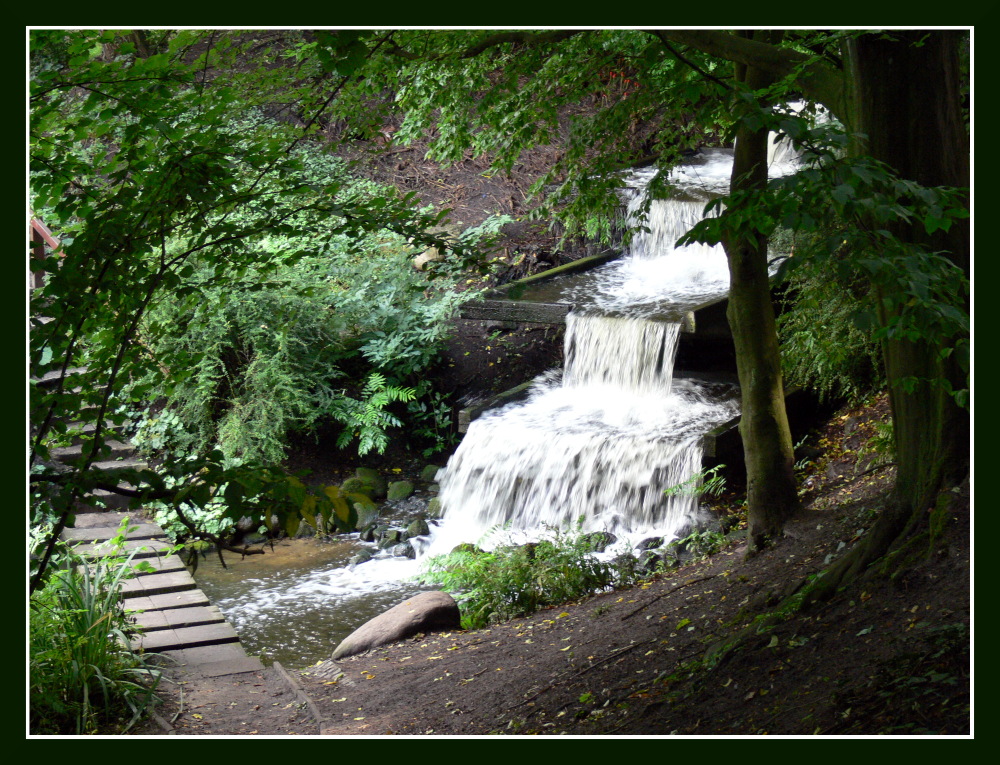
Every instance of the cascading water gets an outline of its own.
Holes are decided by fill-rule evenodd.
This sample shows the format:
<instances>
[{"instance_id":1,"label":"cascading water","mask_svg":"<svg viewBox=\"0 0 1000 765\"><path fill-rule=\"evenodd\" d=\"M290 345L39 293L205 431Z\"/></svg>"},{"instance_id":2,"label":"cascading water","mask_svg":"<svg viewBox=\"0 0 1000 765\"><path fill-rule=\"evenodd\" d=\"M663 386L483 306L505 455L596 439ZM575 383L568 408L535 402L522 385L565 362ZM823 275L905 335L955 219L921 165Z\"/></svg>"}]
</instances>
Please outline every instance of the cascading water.
<instances>
[{"instance_id":1,"label":"cascading water","mask_svg":"<svg viewBox=\"0 0 1000 765\"><path fill-rule=\"evenodd\" d=\"M568 315L565 371L537 380L528 401L490 412L473 422L460 447L440 477L444 521L434 536L431 553L445 552L461 541L479 541L487 531L500 525L530 537L544 534L547 527L566 529L580 523L583 531L608 531L622 537L654 532L672 536L698 513L695 496L665 496L665 490L690 478L701 466L700 440L705 431L736 414L736 400L712 401L698 385L671 380L680 325L628 318Z\"/></svg>"},{"instance_id":2,"label":"cascading water","mask_svg":"<svg viewBox=\"0 0 1000 765\"><path fill-rule=\"evenodd\" d=\"M472 423L462 444L439 477L445 517L428 538L414 540L421 556L449 552L459 542L479 542L492 527L505 526L527 537L544 535L546 525L567 529L581 519L584 530L607 530L624 537L623 545L642 536L674 536L698 515L697 501L691 496L665 496L664 490L688 480L701 466L701 435L739 412L735 389L726 396L704 384L674 377L673 366L683 311L726 294L729 272L722 249L695 245L675 249L673 243L701 217L705 202L728 189L732 152L710 149L669 175L678 198L652 202L644 225L650 230L635 237L625 257L587 273L554 299L576 305L567 322L564 371L554 371L537 380L527 401L487 413ZM250 652L265 650L288 664L306 664L327 656L329 648L366 620L426 587L410 581L421 563L381 552L367 564L347 565L361 543L352 537L300 562L273 556L253 556L232 563L232 572L216 571L214 584L205 579L213 561L205 561L199 571L199 583L233 623ZM653 171L638 171L631 177L624 202L635 217ZM784 173L793 165L777 163L771 174Z\"/></svg>"},{"instance_id":3,"label":"cascading water","mask_svg":"<svg viewBox=\"0 0 1000 765\"><path fill-rule=\"evenodd\" d=\"M698 520L697 497L666 491L691 479L701 469L703 434L739 413L735 393L719 399L694 381L673 379L673 366L680 329L678 318L685 310L727 294L729 277L725 252L720 246L692 245L674 247L676 240L702 218L705 202L727 190L732 166L732 151L712 149L673 171L669 180L676 198L652 201L643 215L645 189L656 170L633 172L626 191L627 219L644 224L625 257L590 272L561 293L560 300L575 304L567 319L563 375L551 373L536 381L527 401L489 412L471 424L465 438L439 479L444 517L426 553L444 553L460 542L483 542L487 532L499 528L533 538L552 528L567 529L578 523L583 531L607 531L635 542L644 534L672 538ZM772 152L771 175L785 174L794 168L793 156L780 148Z\"/></svg>"}]
</instances>

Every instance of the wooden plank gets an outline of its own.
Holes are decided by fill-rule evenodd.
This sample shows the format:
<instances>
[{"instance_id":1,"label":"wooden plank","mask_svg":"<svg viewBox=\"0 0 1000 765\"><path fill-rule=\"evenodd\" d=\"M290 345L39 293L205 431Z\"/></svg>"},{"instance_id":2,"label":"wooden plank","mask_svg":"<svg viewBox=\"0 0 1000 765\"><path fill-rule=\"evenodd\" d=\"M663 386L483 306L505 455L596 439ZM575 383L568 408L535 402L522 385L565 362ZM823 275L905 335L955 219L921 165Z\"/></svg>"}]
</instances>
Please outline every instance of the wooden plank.
<instances>
[{"instance_id":1,"label":"wooden plank","mask_svg":"<svg viewBox=\"0 0 1000 765\"><path fill-rule=\"evenodd\" d=\"M62 538L67 541L81 541L87 543L106 541L111 539L118 535L118 526L112 527L76 528L63 530ZM158 537L162 538L166 535L159 526L151 523L139 523L134 529L129 531L127 535L127 539L150 539Z\"/></svg>"},{"instance_id":2,"label":"wooden plank","mask_svg":"<svg viewBox=\"0 0 1000 765\"><path fill-rule=\"evenodd\" d=\"M147 559L165 555L176 546L166 541L155 539L137 539L135 540L126 540L122 547L122 551L127 555L135 551L134 559ZM105 544L82 544L75 547L76 551L81 555L95 557L109 554L111 548Z\"/></svg>"},{"instance_id":3,"label":"wooden plank","mask_svg":"<svg viewBox=\"0 0 1000 765\"><path fill-rule=\"evenodd\" d=\"M502 300L487 300L480 302L471 302L461 306L460 315L464 319L511 321L529 323L559 324L566 322L566 316L573 306L565 303L545 303L526 301Z\"/></svg>"},{"instance_id":4,"label":"wooden plank","mask_svg":"<svg viewBox=\"0 0 1000 765\"><path fill-rule=\"evenodd\" d=\"M91 528L117 528L125 518L133 518L135 523L140 523L144 520L125 512L89 512L76 514L73 526L74 529Z\"/></svg>"},{"instance_id":5,"label":"wooden plank","mask_svg":"<svg viewBox=\"0 0 1000 765\"><path fill-rule=\"evenodd\" d=\"M583 272L591 269L622 256L622 252L618 250L605 250L604 252L582 258L520 279L498 288L494 292L510 294L516 294L526 286L549 280L561 276Z\"/></svg>"},{"instance_id":6,"label":"wooden plank","mask_svg":"<svg viewBox=\"0 0 1000 765\"><path fill-rule=\"evenodd\" d=\"M153 594L153 595L137 592L133 597L129 597L125 607L131 610L151 611L211 605L208 598L199 588L176 592Z\"/></svg>"},{"instance_id":7,"label":"wooden plank","mask_svg":"<svg viewBox=\"0 0 1000 765\"><path fill-rule=\"evenodd\" d=\"M64 447L57 447L50 450L50 454L53 459L69 464L81 458L84 444L80 442L82 439L76 438L77 443L73 445ZM109 449L108 456L113 458L126 456L134 453L135 449L133 445L113 439L109 439L104 442Z\"/></svg>"},{"instance_id":8,"label":"wooden plank","mask_svg":"<svg viewBox=\"0 0 1000 765\"><path fill-rule=\"evenodd\" d=\"M221 622L206 625L154 631L136 638L132 642L133 647L140 647L146 651L162 651L215 645L229 643L238 643L239 639L232 626L225 622Z\"/></svg>"},{"instance_id":9,"label":"wooden plank","mask_svg":"<svg viewBox=\"0 0 1000 765\"><path fill-rule=\"evenodd\" d=\"M143 559L139 562L147 564L155 570L152 572L137 571L136 575L140 577L152 576L154 572L160 574L188 571L182 560L177 555L172 555Z\"/></svg>"},{"instance_id":10,"label":"wooden plank","mask_svg":"<svg viewBox=\"0 0 1000 765\"><path fill-rule=\"evenodd\" d=\"M141 576L124 582L122 586L123 597L127 599L137 597L179 592L187 590L196 589L197 585L189 573L185 571Z\"/></svg>"},{"instance_id":11,"label":"wooden plank","mask_svg":"<svg viewBox=\"0 0 1000 765\"><path fill-rule=\"evenodd\" d=\"M248 658L245 651L240 643L226 643L212 646L162 651L164 655L177 662L203 674L213 676L242 671L250 671L263 668L256 657ZM223 668L221 672L210 672L215 667Z\"/></svg>"},{"instance_id":12,"label":"wooden plank","mask_svg":"<svg viewBox=\"0 0 1000 765\"><path fill-rule=\"evenodd\" d=\"M196 606L194 607L179 608L164 610L146 611L136 615L136 624L148 632L164 629L174 629L182 627L190 627L216 623L225 621L225 618L216 606Z\"/></svg>"}]
</instances>

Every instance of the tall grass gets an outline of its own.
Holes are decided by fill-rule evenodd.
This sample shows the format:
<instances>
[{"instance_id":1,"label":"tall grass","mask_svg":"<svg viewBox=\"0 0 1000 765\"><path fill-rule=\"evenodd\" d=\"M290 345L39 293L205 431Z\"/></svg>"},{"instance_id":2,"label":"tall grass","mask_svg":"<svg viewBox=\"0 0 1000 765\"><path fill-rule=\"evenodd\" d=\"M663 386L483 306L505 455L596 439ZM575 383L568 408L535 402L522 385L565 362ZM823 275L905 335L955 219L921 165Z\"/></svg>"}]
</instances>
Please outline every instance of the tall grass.
<instances>
[{"instance_id":1,"label":"tall grass","mask_svg":"<svg viewBox=\"0 0 1000 765\"><path fill-rule=\"evenodd\" d=\"M123 523L122 532L112 543L118 554L95 561L86 560L71 550L66 551L61 568L53 571L45 586L32 595L30 601L30 677L29 726L31 734L85 734L104 731L124 732L136 722L153 699L160 676L158 670L146 664L148 658L130 649L130 639L138 632L122 603L122 583L133 575L132 570L149 566L141 562L133 563L134 552L127 556L121 554L125 528Z\"/></svg>"}]
</instances>

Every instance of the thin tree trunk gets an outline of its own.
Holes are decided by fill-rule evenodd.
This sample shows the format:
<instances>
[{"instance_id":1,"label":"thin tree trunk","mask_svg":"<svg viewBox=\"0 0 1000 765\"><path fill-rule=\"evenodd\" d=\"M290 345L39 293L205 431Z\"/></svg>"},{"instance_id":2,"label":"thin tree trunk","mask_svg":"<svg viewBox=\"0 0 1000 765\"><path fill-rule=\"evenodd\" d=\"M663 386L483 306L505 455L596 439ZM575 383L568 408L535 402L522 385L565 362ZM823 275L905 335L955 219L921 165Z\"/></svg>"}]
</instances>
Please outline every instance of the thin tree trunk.
<instances>
[{"instance_id":1,"label":"thin tree trunk","mask_svg":"<svg viewBox=\"0 0 1000 765\"><path fill-rule=\"evenodd\" d=\"M767 238L748 226L743 231L727 236L724 241L731 279L727 316L734 338L742 397L742 414L740 426L747 472L747 488L749 552L754 552L774 541L781 533L785 522L799 507L794 475L792 442L786 413L777 334L767 264ZM742 126L738 129L731 185L732 191L765 190L767 182L767 129L752 130ZM742 77L749 88L758 90L770 84L772 77L758 68L737 66L737 77Z\"/></svg>"}]
</instances>

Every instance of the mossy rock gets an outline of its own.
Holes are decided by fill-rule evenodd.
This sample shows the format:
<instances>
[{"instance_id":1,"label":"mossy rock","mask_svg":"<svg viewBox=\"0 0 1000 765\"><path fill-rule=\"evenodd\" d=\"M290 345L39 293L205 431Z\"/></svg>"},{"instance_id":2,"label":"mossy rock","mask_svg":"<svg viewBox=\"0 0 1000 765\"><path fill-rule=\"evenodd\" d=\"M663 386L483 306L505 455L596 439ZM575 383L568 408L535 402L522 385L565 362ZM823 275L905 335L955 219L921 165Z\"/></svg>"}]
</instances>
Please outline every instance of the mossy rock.
<instances>
[{"instance_id":1,"label":"mossy rock","mask_svg":"<svg viewBox=\"0 0 1000 765\"><path fill-rule=\"evenodd\" d=\"M357 565L366 562L374 557L374 554L371 550L365 549L360 551L349 559L349 565Z\"/></svg>"},{"instance_id":2,"label":"mossy rock","mask_svg":"<svg viewBox=\"0 0 1000 765\"><path fill-rule=\"evenodd\" d=\"M483 552L483 550L474 544L470 543L462 543L455 546L451 551L451 553L467 553L475 555Z\"/></svg>"},{"instance_id":3,"label":"mossy rock","mask_svg":"<svg viewBox=\"0 0 1000 765\"><path fill-rule=\"evenodd\" d=\"M404 541L402 537L402 532L397 529L388 529L381 537L377 545L379 549L386 549L400 544Z\"/></svg>"},{"instance_id":4,"label":"mossy rock","mask_svg":"<svg viewBox=\"0 0 1000 765\"><path fill-rule=\"evenodd\" d=\"M429 535L430 531L429 526L425 520L421 519L416 519L408 525L403 534L404 539L411 539L417 537Z\"/></svg>"},{"instance_id":5,"label":"mossy rock","mask_svg":"<svg viewBox=\"0 0 1000 765\"><path fill-rule=\"evenodd\" d=\"M602 553L611 545L617 542L617 536L609 532L601 531L584 534L583 543L588 551Z\"/></svg>"},{"instance_id":6,"label":"mossy rock","mask_svg":"<svg viewBox=\"0 0 1000 765\"><path fill-rule=\"evenodd\" d=\"M426 482L430 483L435 481L437 474L441 467L436 465L426 465L420 473L420 480Z\"/></svg>"},{"instance_id":7,"label":"mossy rock","mask_svg":"<svg viewBox=\"0 0 1000 765\"><path fill-rule=\"evenodd\" d=\"M357 467L355 473L355 477L363 479L372 485L374 492L371 498L380 499L385 499L388 485L387 480L374 469L363 467Z\"/></svg>"},{"instance_id":8,"label":"mossy rock","mask_svg":"<svg viewBox=\"0 0 1000 765\"><path fill-rule=\"evenodd\" d=\"M379 517L379 509L374 503L352 502L354 508L357 515L357 521L355 529L359 531L369 528L375 525Z\"/></svg>"},{"instance_id":9,"label":"mossy rock","mask_svg":"<svg viewBox=\"0 0 1000 765\"><path fill-rule=\"evenodd\" d=\"M428 518L439 519L442 517L442 509L440 497L434 497L429 500L426 510L426 514Z\"/></svg>"},{"instance_id":10,"label":"mossy rock","mask_svg":"<svg viewBox=\"0 0 1000 765\"><path fill-rule=\"evenodd\" d=\"M405 481L396 481L389 484L386 497L389 501L406 499L412 495L414 490L414 486L412 482L403 480Z\"/></svg>"},{"instance_id":11,"label":"mossy rock","mask_svg":"<svg viewBox=\"0 0 1000 765\"><path fill-rule=\"evenodd\" d=\"M416 553L415 549L410 542L405 541L390 548L389 553L394 557L404 557L412 559L416 558Z\"/></svg>"},{"instance_id":12,"label":"mossy rock","mask_svg":"<svg viewBox=\"0 0 1000 765\"><path fill-rule=\"evenodd\" d=\"M376 488L374 483L364 478L355 476L344 481L341 486L341 492L347 494L355 493L364 495L373 501L376 497Z\"/></svg>"}]
</instances>

